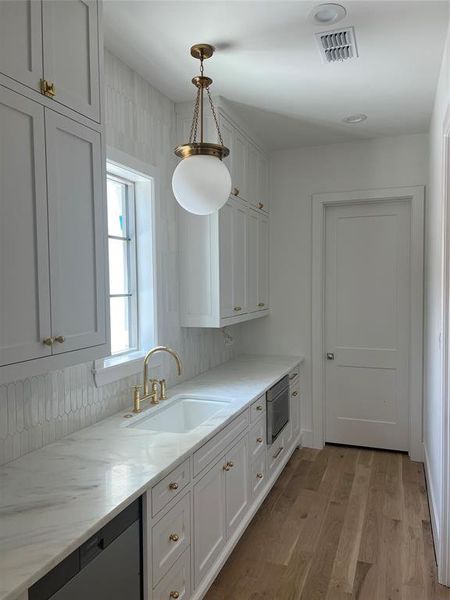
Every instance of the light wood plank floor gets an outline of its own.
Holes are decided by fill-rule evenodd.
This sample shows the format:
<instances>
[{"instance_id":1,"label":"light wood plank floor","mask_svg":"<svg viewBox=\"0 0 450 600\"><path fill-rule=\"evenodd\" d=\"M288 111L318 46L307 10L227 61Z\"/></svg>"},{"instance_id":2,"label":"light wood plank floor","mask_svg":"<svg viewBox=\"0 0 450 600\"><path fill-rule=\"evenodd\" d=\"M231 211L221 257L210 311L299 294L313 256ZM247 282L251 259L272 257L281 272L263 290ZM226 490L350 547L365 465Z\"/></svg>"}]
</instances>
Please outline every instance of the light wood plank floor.
<instances>
[{"instance_id":1,"label":"light wood plank floor","mask_svg":"<svg viewBox=\"0 0 450 600\"><path fill-rule=\"evenodd\" d=\"M401 453L334 446L327 446L322 450L302 449L296 451L207 594L205 600L432 600L450 599L450 590L437 584L430 520L423 468Z\"/></svg>"}]
</instances>

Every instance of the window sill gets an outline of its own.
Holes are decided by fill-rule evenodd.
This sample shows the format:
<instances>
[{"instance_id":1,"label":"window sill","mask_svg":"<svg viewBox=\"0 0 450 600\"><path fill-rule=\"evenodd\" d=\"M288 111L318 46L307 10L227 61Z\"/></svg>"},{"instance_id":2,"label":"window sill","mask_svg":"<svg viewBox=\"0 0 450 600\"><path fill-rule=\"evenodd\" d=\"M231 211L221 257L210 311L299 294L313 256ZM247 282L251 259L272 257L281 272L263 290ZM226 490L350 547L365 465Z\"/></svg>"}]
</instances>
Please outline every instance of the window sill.
<instances>
[{"instance_id":1,"label":"window sill","mask_svg":"<svg viewBox=\"0 0 450 600\"><path fill-rule=\"evenodd\" d=\"M143 369L143 362L146 352L142 351L136 351L118 356L113 356L95 361L93 373L95 384L98 387L141 373ZM152 367L158 367L158 364L152 363Z\"/></svg>"}]
</instances>

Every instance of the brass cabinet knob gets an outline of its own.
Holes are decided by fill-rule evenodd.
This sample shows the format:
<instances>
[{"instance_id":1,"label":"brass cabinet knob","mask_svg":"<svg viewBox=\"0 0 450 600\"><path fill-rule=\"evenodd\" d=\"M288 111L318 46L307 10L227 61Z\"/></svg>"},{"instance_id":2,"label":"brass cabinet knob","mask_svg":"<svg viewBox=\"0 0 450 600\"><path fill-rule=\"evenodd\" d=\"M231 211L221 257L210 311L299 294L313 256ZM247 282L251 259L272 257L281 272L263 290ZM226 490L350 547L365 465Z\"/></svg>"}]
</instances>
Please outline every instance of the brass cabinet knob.
<instances>
[{"instance_id":1,"label":"brass cabinet knob","mask_svg":"<svg viewBox=\"0 0 450 600\"><path fill-rule=\"evenodd\" d=\"M231 461L229 462L228 463L229 467L232 468L234 467L234 463Z\"/></svg>"},{"instance_id":2,"label":"brass cabinet knob","mask_svg":"<svg viewBox=\"0 0 450 600\"><path fill-rule=\"evenodd\" d=\"M295 391L293 392L292 393L293 398L294 397L298 395L298 393L299 392Z\"/></svg>"},{"instance_id":3,"label":"brass cabinet knob","mask_svg":"<svg viewBox=\"0 0 450 600\"><path fill-rule=\"evenodd\" d=\"M43 340L43 344L48 346L52 346L54 344L54 340L55 341L53 337L48 337Z\"/></svg>"},{"instance_id":4,"label":"brass cabinet knob","mask_svg":"<svg viewBox=\"0 0 450 600\"><path fill-rule=\"evenodd\" d=\"M242 310L242 307L239 306L235 306L234 309L235 312L238 312Z\"/></svg>"},{"instance_id":5,"label":"brass cabinet knob","mask_svg":"<svg viewBox=\"0 0 450 600\"><path fill-rule=\"evenodd\" d=\"M46 79L41 79L41 93L46 96L52 98L56 95L55 83L45 80Z\"/></svg>"},{"instance_id":6,"label":"brass cabinet knob","mask_svg":"<svg viewBox=\"0 0 450 600\"><path fill-rule=\"evenodd\" d=\"M260 202L258 204L258 208L261 209L264 207L264 204Z\"/></svg>"},{"instance_id":7,"label":"brass cabinet knob","mask_svg":"<svg viewBox=\"0 0 450 600\"><path fill-rule=\"evenodd\" d=\"M55 342L60 343L61 343L61 344L65 342L65 337L60 335L60 336L55 337L54 340Z\"/></svg>"},{"instance_id":8,"label":"brass cabinet knob","mask_svg":"<svg viewBox=\"0 0 450 600\"><path fill-rule=\"evenodd\" d=\"M174 533L172 533L171 535L170 533L169 539L170 541L177 542L179 541L179 537L178 534Z\"/></svg>"},{"instance_id":9,"label":"brass cabinet knob","mask_svg":"<svg viewBox=\"0 0 450 600\"><path fill-rule=\"evenodd\" d=\"M256 437L256 441L257 443L261 443L263 442L263 438L262 437L258 437L257 439Z\"/></svg>"},{"instance_id":10,"label":"brass cabinet knob","mask_svg":"<svg viewBox=\"0 0 450 600\"><path fill-rule=\"evenodd\" d=\"M171 482L169 485L169 489L174 491L178 489L178 487L179 487L177 482Z\"/></svg>"},{"instance_id":11,"label":"brass cabinet knob","mask_svg":"<svg viewBox=\"0 0 450 600\"><path fill-rule=\"evenodd\" d=\"M230 469L230 467L228 463L227 462L224 466L223 464L223 470L225 471L229 471Z\"/></svg>"},{"instance_id":12,"label":"brass cabinet knob","mask_svg":"<svg viewBox=\"0 0 450 600\"><path fill-rule=\"evenodd\" d=\"M265 306L265 303L261 302L259 304L258 302L258 307L259 307L261 308Z\"/></svg>"},{"instance_id":13,"label":"brass cabinet knob","mask_svg":"<svg viewBox=\"0 0 450 600\"><path fill-rule=\"evenodd\" d=\"M239 189L236 187L234 187L232 193L235 196L239 196Z\"/></svg>"},{"instance_id":14,"label":"brass cabinet knob","mask_svg":"<svg viewBox=\"0 0 450 600\"><path fill-rule=\"evenodd\" d=\"M262 405L257 405L256 408L257 411L262 411L263 409Z\"/></svg>"},{"instance_id":15,"label":"brass cabinet knob","mask_svg":"<svg viewBox=\"0 0 450 600\"><path fill-rule=\"evenodd\" d=\"M179 592L177 591L171 591L170 594L170 598L177 599L179 598Z\"/></svg>"},{"instance_id":16,"label":"brass cabinet knob","mask_svg":"<svg viewBox=\"0 0 450 600\"><path fill-rule=\"evenodd\" d=\"M257 473L256 476L258 479L262 479L263 477L263 473Z\"/></svg>"}]
</instances>

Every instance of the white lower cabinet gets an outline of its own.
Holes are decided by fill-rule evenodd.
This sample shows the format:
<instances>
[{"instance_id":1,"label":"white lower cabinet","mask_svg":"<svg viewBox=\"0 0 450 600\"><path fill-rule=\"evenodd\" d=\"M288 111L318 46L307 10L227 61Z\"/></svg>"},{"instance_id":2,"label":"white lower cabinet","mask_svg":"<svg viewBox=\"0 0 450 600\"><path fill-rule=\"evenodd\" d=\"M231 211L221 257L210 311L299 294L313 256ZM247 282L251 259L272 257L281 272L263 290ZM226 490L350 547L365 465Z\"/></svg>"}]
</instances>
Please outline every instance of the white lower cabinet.
<instances>
[{"instance_id":1,"label":"white lower cabinet","mask_svg":"<svg viewBox=\"0 0 450 600\"><path fill-rule=\"evenodd\" d=\"M233 534L240 523L247 510L249 503L248 449L246 435L229 450L199 482L194 485L194 539L195 585L199 584L214 563L226 542Z\"/></svg>"},{"instance_id":2,"label":"white lower cabinet","mask_svg":"<svg viewBox=\"0 0 450 600\"><path fill-rule=\"evenodd\" d=\"M194 573L195 585L197 586L208 572L220 554L226 542L226 496L224 470L224 455L194 486Z\"/></svg>"},{"instance_id":3,"label":"white lower cabinet","mask_svg":"<svg viewBox=\"0 0 450 600\"><path fill-rule=\"evenodd\" d=\"M188 548L179 558L155 588L152 595L152 600L189 600L192 591L191 584L191 561L190 548Z\"/></svg>"},{"instance_id":4,"label":"white lower cabinet","mask_svg":"<svg viewBox=\"0 0 450 600\"><path fill-rule=\"evenodd\" d=\"M251 492L252 498L256 498L259 494L260 490L264 487L266 476L266 457L264 453L260 457L253 461L250 474L251 478Z\"/></svg>"}]
</instances>

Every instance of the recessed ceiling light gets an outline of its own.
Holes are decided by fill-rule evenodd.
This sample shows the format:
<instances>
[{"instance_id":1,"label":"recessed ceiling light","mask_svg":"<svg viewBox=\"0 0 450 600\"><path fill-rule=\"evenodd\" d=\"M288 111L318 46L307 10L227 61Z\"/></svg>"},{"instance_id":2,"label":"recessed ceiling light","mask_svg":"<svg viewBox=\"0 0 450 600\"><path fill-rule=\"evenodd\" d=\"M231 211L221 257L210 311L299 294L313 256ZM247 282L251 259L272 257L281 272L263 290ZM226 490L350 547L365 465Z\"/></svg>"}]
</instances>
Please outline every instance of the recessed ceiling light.
<instances>
[{"instance_id":1,"label":"recessed ceiling light","mask_svg":"<svg viewBox=\"0 0 450 600\"><path fill-rule=\"evenodd\" d=\"M345 17L347 13L346 9L342 6L338 4L332 3L326 3L318 5L314 8L311 14L311 18L314 23L322 25L327 25L339 22Z\"/></svg>"},{"instance_id":2,"label":"recessed ceiling light","mask_svg":"<svg viewBox=\"0 0 450 600\"><path fill-rule=\"evenodd\" d=\"M358 114L350 115L344 118L343 122L350 124L357 124L362 122L366 120L368 115L361 113Z\"/></svg>"}]
</instances>

